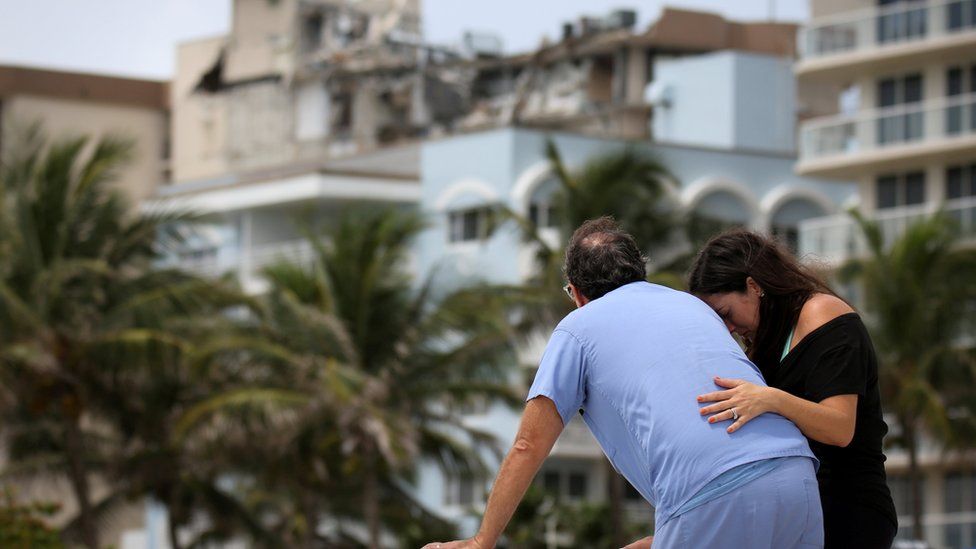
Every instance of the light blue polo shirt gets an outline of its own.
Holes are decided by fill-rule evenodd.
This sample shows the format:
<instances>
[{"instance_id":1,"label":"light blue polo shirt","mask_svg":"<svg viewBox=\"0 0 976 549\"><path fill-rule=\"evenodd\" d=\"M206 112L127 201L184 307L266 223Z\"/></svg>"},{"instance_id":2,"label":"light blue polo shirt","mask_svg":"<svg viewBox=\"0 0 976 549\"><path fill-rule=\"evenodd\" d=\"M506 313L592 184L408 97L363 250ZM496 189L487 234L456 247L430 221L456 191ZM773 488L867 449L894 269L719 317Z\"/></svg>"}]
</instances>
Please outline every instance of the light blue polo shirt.
<instances>
[{"instance_id":1,"label":"light blue polo shirt","mask_svg":"<svg viewBox=\"0 0 976 549\"><path fill-rule=\"evenodd\" d=\"M736 467L761 460L790 456L803 456L815 459L803 435L791 421L770 412L755 418L733 434L726 433L729 421L710 424L699 413L698 395L717 390L713 377L735 378L766 385L757 368L747 358L715 312L692 295L645 282L635 282L619 288L567 315L553 331L526 400L545 395L554 402L565 424L579 412L615 468L656 508L656 524L661 525L713 479Z\"/></svg>"}]
</instances>

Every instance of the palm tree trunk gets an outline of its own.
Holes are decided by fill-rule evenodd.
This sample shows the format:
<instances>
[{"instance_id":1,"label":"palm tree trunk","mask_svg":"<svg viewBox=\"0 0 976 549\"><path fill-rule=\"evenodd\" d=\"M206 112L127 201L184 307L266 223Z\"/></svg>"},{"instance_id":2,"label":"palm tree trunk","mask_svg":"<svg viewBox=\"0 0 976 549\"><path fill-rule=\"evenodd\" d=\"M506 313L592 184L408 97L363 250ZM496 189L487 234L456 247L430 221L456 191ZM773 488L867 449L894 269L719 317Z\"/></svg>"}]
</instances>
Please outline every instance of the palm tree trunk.
<instances>
[{"instance_id":1,"label":"palm tree trunk","mask_svg":"<svg viewBox=\"0 0 976 549\"><path fill-rule=\"evenodd\" d=\"M364 516L367 526L369 545L371 549L380 549L380 527L378 483L375 459L375 451L370 447L365 448L365 470L363 496Z\"/></svg>"},{"instance_id":2,"label":"palm tree trunk","mask_svg":"<svg viewBox=\"0 0 976 549\"><path fill-rule=\"evenodd\" d=\"M90 549L98 549L99 544L97 528L95 526L90 495L90 488L87 473L82 462L85 452L78 418L67 418L64 441L69 479L74 495L79 507L79 520L81 539L82 543Z\"/></svg>"},{"instance_id":3,"label":"palm tree trunk","mask_svg":"<svg viewBox=\"0 0 976 549\"><path fill-rule=\"evenodd\" d=\"M622 547L629 542L624 538L623 515L623 493L624 491L623 480L608 460L605 460L605 465L607 472L609 488L609 498L610 526L612 539L614 547Z\"/></svg>"},{"instance_id":4,"label":"palm tree trunk","mask_svg":"<svg viewBox=\"0 0 976 549\"><path fill-rule=\"evenodd\" d=\"M912 496L912 507L913 529L915 539L924 540L924 529L922 521L922 495L920 483L921 471L919 470L917 440L914 426L909 422L905 422L906 427L905 432L905 440L909 456L909 478Z\"/></svg>"},{"instance_id":5,"label":"palm tree trunk","mask_svg":"<svg viewBox=\"0 0 976 549\"><path fill-rule=\"evenodd\" d=\"M303 491L300 495L301 500L302 512L305 522L305 529L303 533L303 546L307 549L314 549L316 546L316 536L318 513L314 501L314 497L309 491Z\"/></svg>"},{"instance_id":6,"label":"palm tree trunk","mask_svg":"<svg viewBox=\"0 0 976 549\"><path fill-rule=\"evenodd\" d=\"M168 521L168 531L171 549L183 549L179 541L178 533L179 529L179 523L173 510L173 506L169 506Z\"/></svg>"}]
</instances>

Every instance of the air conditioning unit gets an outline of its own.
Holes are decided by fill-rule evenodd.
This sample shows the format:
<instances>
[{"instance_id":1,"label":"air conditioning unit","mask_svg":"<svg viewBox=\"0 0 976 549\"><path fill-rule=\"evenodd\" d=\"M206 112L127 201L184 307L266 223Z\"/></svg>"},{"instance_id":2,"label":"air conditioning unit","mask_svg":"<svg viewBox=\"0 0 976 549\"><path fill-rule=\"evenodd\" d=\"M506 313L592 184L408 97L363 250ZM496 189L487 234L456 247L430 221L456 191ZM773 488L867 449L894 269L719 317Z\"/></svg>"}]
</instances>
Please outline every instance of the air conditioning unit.
<instances>
[{"instance_id":1,"label":"air conditioning unit","mask_svg":"<svg viewBox=\"0 0 976 549\"><path fill-rule=\"evenodd\" d=\"M465 52L476 57L499 57L502 55L503 43L500 37L494 34L484 32L466 31L463 35L462 41Z\"/></svg>"},{"instance_id":2,"label":"air conditioning unit","mask_svg":"<svg viewBox=\"0 0 976 549\"><path fill-rule=\"evenodd\" d=\"M631 28L636 24L637 14L635 10L629 10L621 9L619 10L615 10L608 15L605 20L605 24L607 28L615 29L622 28Z\"/></svg>"}]
</instances>

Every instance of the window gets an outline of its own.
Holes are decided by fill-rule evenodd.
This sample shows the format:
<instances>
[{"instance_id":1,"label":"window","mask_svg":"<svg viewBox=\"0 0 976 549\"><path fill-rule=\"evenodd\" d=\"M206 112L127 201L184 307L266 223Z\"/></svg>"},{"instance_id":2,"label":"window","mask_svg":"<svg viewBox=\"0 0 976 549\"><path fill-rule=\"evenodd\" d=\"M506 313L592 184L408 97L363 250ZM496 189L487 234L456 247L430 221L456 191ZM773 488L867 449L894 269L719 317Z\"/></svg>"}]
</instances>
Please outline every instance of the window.
<instances>
[{"instance_id":1,"label":"window","mask_svg":"<svg viewBox=\"0 0 976 549\"><path fill-rule=\"evenodd\" d=\"M908 205L920 204L925 202L925 180L924 173L920 172L914 172L906 175L904 183L905 191L905 204Z\"/></svg>"},{"instance_id":2,"label":"window","mask_svg":"<svg viewBox=\"0 0 976 549\"><path fill-rule=\"evenodd\" d=\"M585 497L587 492L587 477L584 473L574 472L568 475L568 496L572 499L581 499Z\"/></svg>"},{"instance_id":3,"label":"window","mask_svg":"<svg viewBox=\"0 0 976 549\"><path fill-rule=\"evenodd\" d=\"M793 254L797 254L799 250L799 229L795 226L780 226L774 225L771 229L772 236L773 236L787 247Z\"/></svg>"},{"instance_id":4,"label":"window","mask_svg":"<svg viewBox=\"0 0 976 549\"><path fill-rule=\"evenodd\" d=\"M534 202L529 205L529 219L534 226L538 228L557 227L557 215L555 207L546 202Z\"/></svg>"},{"instance_id":5,"label":"window","mask_svg":"<svg viewBox=\"0 0 976 549\"><path fill-rule=\"evenodd\" d=\"M490 206L479 207L449 212L449 242L455 242L470 241L487 238L492 232L494 221L494 212Z\"/></svg>"},{"instance_id":6,"label":"window","mask_svg":"<svg viewBox=\"0 0 976 549\"><path fill-rule=\"evenodd\" d=\"M543 476L543 488L548 492L555 494L559 494L560 490L560 474L555 471L546 471Z\"/></svg>"},{"instance_id":7,"label":"window","mask_svg":"<svg viewBox=\"0 0 976 549\"><path fill-rule=\"evenodd\" d=\"M698 201L690 215L688 222L689 226L688 230L693 242L702 244L716 234L733 227L745 227L749 225L751 214L749 207L739 195L725 190L718 190L709 193Z\"/></svg>"},{"instance_id":8,"label":"window","mask_svg":"<svg viewBox=\"0 0 976 549\"><path fill-rule=\"evenodd\" d=\"M559 191L560 185L556 179L551 177L539 184L533 191L529 200L529 220L535 227L540 228L557 227L559 219L557 210L554 204L554 199Z\"/></svg>"},{"instance_id":9,"label":"window","mask_svg":"<svg viewBox=\"0 0 976 549\"><path fill-rule=\"evenodd\" d=\"M968 28L976 27L976 0L959 0L946 3L946 28L951 31Z\"/></svg>"},{"instance_id":10,"label":"window","mask_svg":"<svg viewBox=\"0 0 976 549\"><path fill-rule=\"evenodd\" d=\"M819 217L826 215L825 210L817 204L809 200L801 198L794 198L780 205L773 214L770 221L772 235L780 240L794 253L799 252L799 226L801 222L807 219Z\"/></svg>"},{"instance_id":11,"label":"window","mask_svg":"<svg viewBox=\"0 0 976 549\"><path fill-rule=\"evenodd\" d=\"M541 476L541 487L548 493L558 499L567 499L573 501L586 500L589 489L589 475L583 470L575 469L552 469L544 470ZM540 482L538 477L536 483Z\"/></svg>"},{"instance_id":12,"label":"window","mask_svg":"<svg viewBox=\"0 0 976 549\"><path fill-rule=\"evenodd\" d=\"M879 43L895 42L925 37L927 24L927 12L925 3L918 0L880 0L879 5L883 8L882 13L877 19L877 39ZM917 8L911 8L912 4L922 4Z\"/></svg>"},{"instance_id":13,"label":"window","mask_svg":"<svg viewBox=\"0 0 976 549\"><path fill-rule=\"evenodd\" d=\"M972 515L976 510L976 474L968 472L966 473L950 473L945 478L944 501L944 512L948 515L949 521L945 527L945 541L947 547L971 547L976 545L976 520L972 520Z\"/></svg>"},{"instance_id":14,"label":"window","mask_svg":"<svg viewBox=\"0 0 976 549\"><path fill-rule=\"evenodd\" d=\"M946 96L950 98L946 107L946 117L945 126L947 134L952 135L976 130L976 101L970 100L966 97L976 93L976 64L968 67L957 66L948 68L946 74Z\"/></svg>"},{"instance_id":15,"label":"window","mask_svg":"<svg viewBox=\"0 0 976 549\"><path fill-rule=\"evenodd\" d=\"M470 506L478 504L482 502L484 498L484 486L482 481L474 476L450 476L445 479L444 491L444 501L446 505L465 506Z\"/></svg>"},{"instance_id":16,"label":"window","mask_svg":"<svg viewBox=\"0 0 976 549\"><path fill-rule=\"evenodd\" d=\"M320 46L324 21L322 13L310 13L303 18L302 23L301 37L302 51L307 52L315 51Z\"/></svg>"},{"instance_id":17,"label":"window","mask_svg":"<svg viewBox=\"0 0 976 549\"><path fill-rule=\"evenodd\" d=\"M340 90L331 95L329 104L326 111L330 119L330 128L329 133L335 136L336 138L345 140L351 138L352 124L352 105L353 101L351 92L346 90Z\"/></svg>"},{"instance_id":18,"label":"window","mask_svg":"<svg viewBox=\"0 0 976 549\"><path fill-rule=\"evenodd\" d=\"M894 174L879 176L876 181L876 209L881 209L925 203L925 172L918 171L901 174Z\"/></svg>"},{"instance_id":19,"label":"window","mask_svg":"<svg viewBox=\"0 0 976 549\"><path fill-rule=\"evenodd\" d=\"M877 106L882 109L893 113L879 116L877 123L877 141L880 145L916 140L922 138L923 122L923 111L915 105L921 102L923 98L923 80L921 74L916 73L899 77L882 79L878 81L877 92Z\"/></svg>"},{"instance_id":20,"label":"window","mask_svg":"<svg viewBox=\"0 0 976 549\"><path fill-rule=\"evenodd\" d=\"M899 517L907 516L911 516L912 512L912 501L911 484L910 479L906 476L889 476L887 482L896 508L896 512ZM919 481L919 488L922 498L922 509L924 513L927 506L924 496L925 481L924 476Z\"/></svg>"},{"instance_id":21,"label":"window","mask_svg":"<svg viewBox=\"0 0 976 549\"><path fill-rule=\"evenodd\" d=\"M955 166L951 166L946 169L946 184L945 195L947 200L963 198L976 196L976 163L967 166L959 165Z\"/></svg>"},{"instance_id":22,"label":"window","mask_svg":"<svg viewBox=\"0 0 976 549\"><path fill-rule=\"evenodd\" d=\"M877 181L877 209L895 207L898 203L897 183L898 184L897 176L880 176Z\"/></svg>"}]
</instances>

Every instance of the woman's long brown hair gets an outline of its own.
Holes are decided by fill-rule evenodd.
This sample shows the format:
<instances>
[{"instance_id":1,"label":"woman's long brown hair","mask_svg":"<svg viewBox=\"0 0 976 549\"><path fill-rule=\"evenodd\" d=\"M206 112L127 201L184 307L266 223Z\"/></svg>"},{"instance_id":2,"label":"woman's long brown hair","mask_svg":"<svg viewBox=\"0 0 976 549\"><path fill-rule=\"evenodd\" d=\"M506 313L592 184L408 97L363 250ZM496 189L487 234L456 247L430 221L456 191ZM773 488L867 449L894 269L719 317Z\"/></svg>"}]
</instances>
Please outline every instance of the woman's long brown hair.
<instances>
[{"instance_id":1,"label":"woman's long brown hair","mask_svg":"<svg viewBox=\"0 0 976 549\"><path fill-rule=\"evenodd\" d=\"M803 305L815 293L836 294L816 275L798 262L796 258L776 240L751 231L734 229L712 238L697 255L688 275L688 286L691 293L698 296L704 296L729 292L745 292L747 278L752 277L765 294L760 300L759 324L753 341L746 340L746 354L764 373L778 365L788 335L795 325Z\"/></svg>"}]
</instances>

